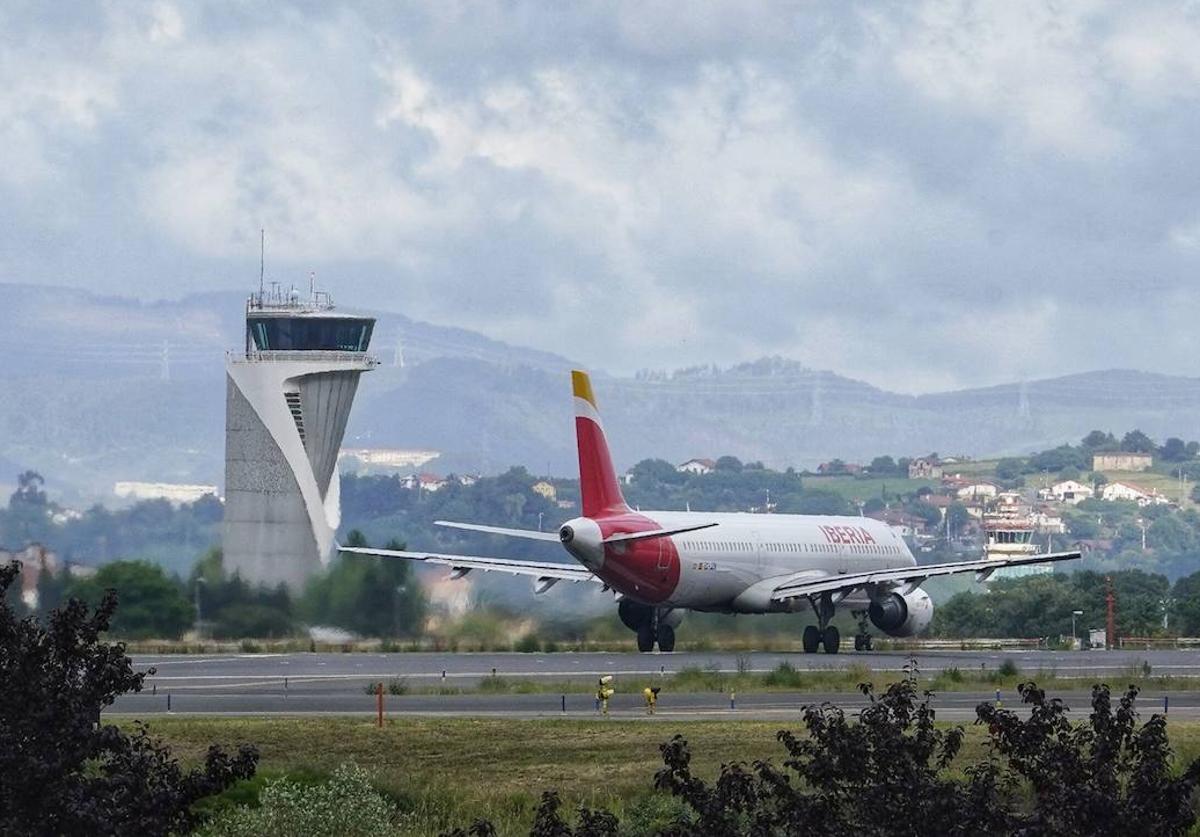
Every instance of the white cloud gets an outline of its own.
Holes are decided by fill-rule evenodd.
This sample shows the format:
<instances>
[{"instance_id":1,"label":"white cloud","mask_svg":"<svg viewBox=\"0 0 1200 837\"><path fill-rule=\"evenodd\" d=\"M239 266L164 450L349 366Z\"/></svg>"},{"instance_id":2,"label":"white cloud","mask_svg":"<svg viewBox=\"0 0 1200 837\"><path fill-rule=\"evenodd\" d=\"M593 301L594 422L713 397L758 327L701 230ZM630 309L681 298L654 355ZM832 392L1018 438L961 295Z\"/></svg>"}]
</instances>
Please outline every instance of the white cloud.
<instances>
[{"instance_id":1,"label":"white cloud","mask_svg":"<svg viewBox=\"0 0 1200 837\"><path fill-rule=\"evenodd\" d=\"M257 230L267 227L269 262L286 282L317 269L343 300L464 326L613 369L725 363L778 353L908 391L1073 369L1082 361L1052 351L1053 339L1082 327L1080 299L1088 300L1088 317L1125 316L1130 277L1152 271L1164 292L1138 302L1142 322L1177 312L1200 253L1196 120L1181 102L1197 93L1196 17L1166 4L930 2L912 6L707 3L680 14L676 4L596 3L571 6L441 2L386 9L179 5L109 6L89 20L37 12L0 20L15 36L0 43L0 75L15 82L0 90L0 200L11 225L0 233L3 278L55 282L74 275L103 290L160 293L162 264L183 275L226 275L231 286L257 258ZM1143 326L1130 320L1118 334L1089 346L1090 365L1164 367Z\"/></svg>"}]
</instances>

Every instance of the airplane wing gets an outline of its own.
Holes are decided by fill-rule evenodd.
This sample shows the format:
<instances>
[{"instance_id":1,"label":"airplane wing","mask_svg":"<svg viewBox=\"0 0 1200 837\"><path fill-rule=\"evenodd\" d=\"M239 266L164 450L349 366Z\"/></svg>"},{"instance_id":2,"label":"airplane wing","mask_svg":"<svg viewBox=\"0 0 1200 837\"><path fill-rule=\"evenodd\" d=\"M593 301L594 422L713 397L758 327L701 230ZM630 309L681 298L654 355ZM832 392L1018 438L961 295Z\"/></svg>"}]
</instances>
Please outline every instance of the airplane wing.
<instances>
[{"instance_id":1,"label":"airplane wing","mask_svg":"<svg viewBox=\"0 0 1200 837\"><path fill-rule=\"evenodd\" d=\"M439 526L477 532L558 543L560 539L557 531L551 532L546 532L531 530L507 528L481 524L464 523L442 520L438 520L433 522Z\"/></svg>"},{"instance_id":2,"label":"airplane wing","mask_svg":"<svg viewBox=\"0 0 1200 837\"><path fill-rule=\"evenodd\" d=\"M584 567L576 564L530 561L525 560L425 552L391 550L362 547L346 547L338 545L338 552L411 560L452 567L452 578L460 578L472 570L495 571L535 578L535 593L543 593L560 580L589 581L600 584L605 583Z\"/></svg>"},{"instance_id":3,"label":"airplane wing","mask_svg":"<svg viewBox=\"0 0 1200 837\"><path fill-rule=\"evenodd\" d=\"M928 578L970 572L976 572L978 581L984 581L995 571L1001 568L1079 559L1082 553L1076 551L1045 554L1012 559L982 559L971 561L912 566L853 573L813 576L811 570L783 579L772 593L772 600L779 601L825 593L849 592L868 585L879 584L904 585L914 589Z\"/></svg>"}]
</instances>

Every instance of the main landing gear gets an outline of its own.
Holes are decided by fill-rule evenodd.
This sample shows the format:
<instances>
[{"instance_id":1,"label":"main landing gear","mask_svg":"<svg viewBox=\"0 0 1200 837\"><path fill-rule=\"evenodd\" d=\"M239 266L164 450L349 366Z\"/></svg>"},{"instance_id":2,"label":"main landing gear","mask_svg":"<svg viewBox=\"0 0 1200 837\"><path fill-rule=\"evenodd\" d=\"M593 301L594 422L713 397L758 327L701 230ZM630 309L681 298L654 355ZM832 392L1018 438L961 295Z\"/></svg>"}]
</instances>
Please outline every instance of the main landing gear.
<instances>
[{"instance_id":1,"label":"main landing gear","mask_svg":"<svg viewBox=\"0 0 1200 837\"><path fill-rule=\"evenodd\" d=\"M872 638L868 631L868 611L860 610L852 613L858 624L858 632L854 639L854 647L856 651L872 651Z\"/></svg>"},{"instance_id":2,"label":"main landing gear","mask_svg":"<svg viewBox=\"0 0 1200 837\"><path fill-rule=\"evenodd\" d=\"M813 610L817 614L818 626L807 625L802 635L802 645L805 653L815 653L819 647L823 647L826 654L834 654L838 653L840 642L840 633L837 628L829 624L835 612L835 608L832 600L828 594L823 594L810 600Z\"/></svg>"},{"instance_id":3,"label":"main landing gear","mask_svg":"<svg viewBox=\"0 0 1200 837\"><path fill-rule=\"evenodd\" d=\"M653 651L656 645L662 652L672 652L675 647L675 626L679 621L679 612L672 615L669 609L660 612L658 608L637 603L626 599L621 601L618 606L618 613L623 623L636 632L638 650L643 653Z\"/></svg>"}]
</instances>

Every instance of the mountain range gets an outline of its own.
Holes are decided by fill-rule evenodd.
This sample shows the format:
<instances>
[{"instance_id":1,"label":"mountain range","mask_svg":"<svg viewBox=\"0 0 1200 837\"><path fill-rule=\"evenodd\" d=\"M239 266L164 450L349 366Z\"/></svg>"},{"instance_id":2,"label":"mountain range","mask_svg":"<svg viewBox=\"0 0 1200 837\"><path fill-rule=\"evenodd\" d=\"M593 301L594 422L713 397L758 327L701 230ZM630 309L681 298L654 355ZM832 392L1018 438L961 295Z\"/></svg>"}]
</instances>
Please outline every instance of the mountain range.
<instances>
[{"instance_id":1,"label":"mountain range","mask_svg":"<svg viewBox=\"0 0 1200 837\"><path fill-rule=\"evenodd\" d=\"M729 454L775 467L811 467L831 457L858 462L879 455L952 454L982 456L1026 453L1078 439L1095 427L1120 434L1136 426L1154 437L1200 435L1200 379L1128 370L1112 370L935 394L903 395L778 357L725 368L706 367L625 377L593 375L618 468L651 456L676 461ZM224 355L242 344L244 296L234 293L201 293L175 301L150 303L59 288L0 283L5 304L0 313L0 483L24 467L46 475L49 489L70 502L104 499L118 479L221 484L223 471ZM518 463L537 473L568 475L575 470L567 357L501 343L473 332L425 323L392 312L372 312L378 318L372 348L382 364L363 378L344 444L353 447L431 448L443 452L430 470L491 473Z\"/></svg>"}]
</instances>

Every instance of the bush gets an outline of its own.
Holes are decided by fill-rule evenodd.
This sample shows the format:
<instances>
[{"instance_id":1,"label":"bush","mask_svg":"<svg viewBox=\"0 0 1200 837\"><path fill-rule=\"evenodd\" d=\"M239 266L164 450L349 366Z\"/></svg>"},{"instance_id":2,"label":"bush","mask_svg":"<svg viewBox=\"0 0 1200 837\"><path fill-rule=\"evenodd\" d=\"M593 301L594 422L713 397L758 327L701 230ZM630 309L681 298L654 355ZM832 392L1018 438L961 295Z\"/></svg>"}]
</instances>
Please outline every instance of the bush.
<instances>
[{"instance_id":1,"label":"bush","mask_svg":"<svg viewBox=\"0 0 1200 837\"><path fill-rule=\"evenodd\" d=\"M255 837L266 834L314 837L355 837L391 833L397 810L372 786L370 773L354 765L342 765L336 769L328 781L317 784L281 779L267 783L260 794L258 807L239 807L227 809L213 817L199 833L208 837Z\"/></svg>"},{"instance_id":2,"label":"bush","mask_svg":"<svg viewBox=\"0 0 1200 837\"><path fill-rule=\"evenodd\" d=\"M769 687L790 688L800 688L803 684L803 675L787 662L780 664L774 669L766 674L763 681L765 686Z\"/></svg>"},{"instance_id":3,"label":"bush","mask_svg":"<svg viewBox=\"0 0 1200 837\"><path fill-rule=\"evenodd\" d=\"M1015 662L1010 658L1005 658L998 669L998 674L1002 677L1016 677L1019 673L1019 669Z\"/></svg>"},{"instance_id":4,"label":"bush","mask_svg":"<svg viewBox=\"0 0 1200 837\"><path fill-rule=\"evenodd\" d=\"M869 703L852 723L841 709L829 704L804 707L805 736L782 730L777 737L787 751L782 770L769 762L723 764L717 779L711 783L693 774L688 743L678 735L661 746L665 766L654 775L655 788L672 796L679 805L669 822L654 822L657 833L679 837L736 837L740 835L813 834L834 837L870 834L1041 834L1115 837L1131 834L1183 835L1197 819L1191 802L1200 779L1200 759L1174 772L1164 717L1156 715L1139 727L1134 704L1138 690L1131 686L1114 710L1107 685L1092 688L1092 711L1085 723L1072 723L1066 706L1030 683L1018 686L1029 717L985 703L977 706L978 721L988 729L993 757L967 767L957 778L950 768L963 742L963 728L938 728L927 694L919 699L911 665L907 677L877 696L868 683L861 688ZM598 837L620 833L615 815L581 808L574 828L560 815L557 795L546 793L539 808L530 837ZM461 836L495 834L488 822L477 822Z\"/></svg>"},{"instance_id":5,"label":"bush","mask_svg":"<svg viewBox=\"0 0 1200 837\"><path fill-rule=\"evenodd\" d=\"M513 646L513 651L524 653L538 653L541 649L541 645L536 635L532 634L527 634L517 641Z\"/></svg>"},{"instance_id":6,"label":"bush","mask_svg":"<svg viewBox=\"0 0 1200 837\"><path fill-rule=\"evenodd\" d=\"M94 612L76 598L52 612L45 627L31 617L19 620L5 599L19 571L16 565L0 567L0 833L5 835L48 834L162 834L188 831L194 823L193 804L255 774L258 755L253 747L243 746L235 756L210 746L202 766L185 772L161 743L139 724L131 734L100 721L100 712L122 694L141 691L146 673L136 673L123 645L101 642L118 604L114 590L105 592Z\"/></svg>"}]
</instances>

